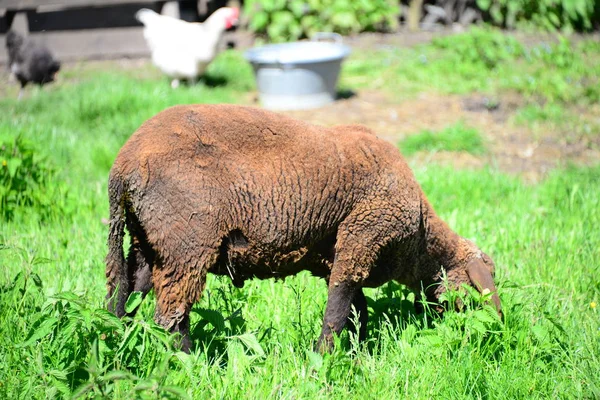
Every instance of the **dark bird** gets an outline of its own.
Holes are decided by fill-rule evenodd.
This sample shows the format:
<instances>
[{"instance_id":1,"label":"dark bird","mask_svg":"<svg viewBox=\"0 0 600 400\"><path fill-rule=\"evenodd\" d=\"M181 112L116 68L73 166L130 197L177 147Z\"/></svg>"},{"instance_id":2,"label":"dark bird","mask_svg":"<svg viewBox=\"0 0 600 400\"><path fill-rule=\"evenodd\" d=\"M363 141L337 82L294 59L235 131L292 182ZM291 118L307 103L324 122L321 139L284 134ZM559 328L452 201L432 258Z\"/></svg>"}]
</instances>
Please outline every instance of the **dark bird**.
<instances>
[{"instance_id":1,"label":"dark bird","mask_svg":"<svg viewBox=\"0 0 600 400\"><path fill-rule=\"evenodd\" d=\"M60 70L60 62L54 58L49 49L16 32L11 30L6 34L6 47L8 52L9 68L11 72L19 81L21 85L21 89L19 93L19 99L22 97L23 90L27 83L32 82L41 85L54 81L56 73Z\"/></svg>"}]
</instances>

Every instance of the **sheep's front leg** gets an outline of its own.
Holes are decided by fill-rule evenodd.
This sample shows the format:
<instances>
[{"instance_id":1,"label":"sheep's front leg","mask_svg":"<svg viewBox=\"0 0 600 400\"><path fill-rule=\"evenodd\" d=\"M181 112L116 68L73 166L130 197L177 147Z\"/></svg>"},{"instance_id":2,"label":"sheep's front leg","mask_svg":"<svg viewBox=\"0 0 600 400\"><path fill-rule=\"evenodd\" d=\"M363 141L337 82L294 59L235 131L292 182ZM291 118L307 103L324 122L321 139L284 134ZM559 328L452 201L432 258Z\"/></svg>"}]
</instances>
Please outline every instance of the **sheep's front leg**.
<instances>
[{"instance_id":1,"label":"sheep's front leg","mask_svg":"<svg viewBox=\"0 0 600 400\"><path fill-rule=\"evenodd\" d=\"M330 351L333 345L333 334L339 335L346 324L350 316L352 304L356 293L362 289L355 282L347 281L341 282L330 280L327 304L321 334L317 343L317 351L324 352Z\"/></svg>"},{"instance_id":2,"label":"sheep's front leg","mask_svg":"<svg viewBox=\"0 0 600 400\"><path fill-rule=\"evenodd\" d=\"M343 328L346 323L350 332L358 333L359 342L363 342L366 338L368 317L367 302L361 287L356 284L342 284L329 289L329 294L327 306L324 319L323 329L317 345L318 351L327 351L331 348L333 341L333 333L340 334ZM357 314L355 319L352 313L352 306ZM358 320L359 326L355 326L356 319Z\"/></svg>"},{"instance_id":3,"label":"sheep's front leg","mask_svg":"<svg viewBox=\"0 0 600 400\"><path fill-rule=\"evenodd\" d=\"M383 212L387 210L393 210L397 208L376 197L371 198L367 197L363 204L357 204L354 209L339 226L336 238L334 262L329 279L328 299L321 334L317 343L317 349L322 352L328 351L332 348L334 334L339 334L346 324L351 313L351 308L353 304L357 312L361 326L359 330L359 339L364 339L366 335L367 319L367 306L362 287L372 270L381 250L394 240L398 240L399 235L396 228L399 222L395 214Z\"/></svg>"},{"instance_id":4,"label":"sheep's front leg","mask_svg":"<svg viewBox=\"0 0 600 400\"><path fill-rule=\"evenodd\" d=\"M334 334L339 335L349 319L353 304L358 314L360 323L359 338L364 339L366 335L367 315L367 309L366 300L362 291L362 286L377 258L379 249L385 246L392 236L389 232L392 231L387 220L382 220L382 216L365 210L357 208L339 228L336 240L335 257L328 285L328 299L321 334L317 343L317 350L323 352L329 351L332 347Z\"/></svg>"},{"instance_id":5,"label":"sheep's front leg","mask_svg":"<svg viewBox=\"0 0 600 400\"><path fill-rule=\"evenodd\" d=\"M358 336L359 342L366 340L368 317L368 311L366 298L363 293L362 288L358 288L355 293L353 301L351 306L353 306L357 315L357 319L360 326L359 327L355 326L355 319L352 314L349 316L348 323L349 323L348 328L350 331L355 333L358 332Z\"/></svg>"}]
</instances>

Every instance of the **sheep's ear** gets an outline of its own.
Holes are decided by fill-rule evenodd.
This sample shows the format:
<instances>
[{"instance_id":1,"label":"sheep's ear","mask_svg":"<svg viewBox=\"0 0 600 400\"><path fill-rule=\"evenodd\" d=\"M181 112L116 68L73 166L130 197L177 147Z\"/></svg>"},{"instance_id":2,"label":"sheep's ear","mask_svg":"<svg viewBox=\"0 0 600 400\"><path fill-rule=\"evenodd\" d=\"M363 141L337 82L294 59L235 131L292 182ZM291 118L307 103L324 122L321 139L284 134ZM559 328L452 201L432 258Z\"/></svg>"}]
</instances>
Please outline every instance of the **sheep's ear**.
<instances>
[{"instance_id":1,"label":"sheep's ear","mask_svg":"<svg viewBox=\"0 0 600 400\"><path fill-rule=\"evenodd\" d=\"M481 292L486 289L493 293L492 300L500 316L502 316L500 300L491 274L483 261L479 258L470 261L467 265L466 271L473 285Z\"/></svg>"}]
</instances>

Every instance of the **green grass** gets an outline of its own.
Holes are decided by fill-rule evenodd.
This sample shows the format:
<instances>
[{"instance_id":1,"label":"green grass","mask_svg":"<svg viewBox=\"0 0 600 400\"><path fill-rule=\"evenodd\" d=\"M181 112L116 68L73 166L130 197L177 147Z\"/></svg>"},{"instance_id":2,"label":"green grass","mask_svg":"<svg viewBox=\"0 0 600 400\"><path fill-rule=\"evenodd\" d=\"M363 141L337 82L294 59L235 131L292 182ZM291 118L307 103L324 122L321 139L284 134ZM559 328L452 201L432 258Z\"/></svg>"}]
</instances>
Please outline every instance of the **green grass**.
<instances>
[{"instance_id":1,"label":"green grass","mask_svg":"<svg viewBox=\"0 0 600 400\"><path fill-rule=\"evenodd\" d=\"M448 127L438 132L425 130L413 135L407 136L398 144L403 155L409 156L421 151L433 152L438 151L467 152L475 155L479 155L485 152L485 144L481 134L477 129L466 127L462 122Z\"/></svg>"},{"instance_id":2,"label":"green grass","mask_svg":"<svg viewBox=\"0 0 600 400\"><path fill-rule=\"evenodd\" d=\"M250 97L253 86L250 69L236 52L228 52L210 67L214 81L225 82L171 91L165 81L120 71L83 73L80 81L44 88L18 103L12 98L0 99L0 142L4 143L18 136L33 143L34 154L25 171L54 169L43 198L56 206L42 219L39 206L16 205L14 216L0 223L0 398L230 398L507 398L599 398L600 390L597 374L600 357L600 310L590 305L600 302L600 212L600 167L556 169L545 181L532 186L494 170L460 171L433 165L415 167L416 176L437 211L457 232L474 240L496 260L498 284L506 321L500 323L487 308L470 307L463 313L450 312L442 319L414 312L414 295L394 283L366 291L370 309L369 340L363 347L344 335L332 355L321 356L309 351L319 332L326 299L325 283L304 273L281 282L250 280L243 289L235 289L227 278L210 276L204 296L191 313L195 350L188 356L173 349L173 338L152 322L154 299L151 294L133 320L125 323L104 312L105 281L104 268L107 228L101 221L108 216L106 185L109 168L121 145L143 121L169 105L196 102L239 102ZM398 76L397 66L381 64L368 74ZM358 82L363 75L351 62L343 81ZM455 85L468 92L471 84L451 74ZM387 58L387 49L377 56Z\"/></svg>"},{"instance_id":3,"label":"green grass","mask_svg":"<svg viewBox=\"0 0 600 400\"><path fill-rule=\"evenodd\" d=\"M600 77L600 51L594 39L587 39L576 42L563 37L525 46L512 37L497 30L476 28L464 33L435 39L433 44L421 45L411 48L389 46L379 49L364 49L348 61L346 68L348 72L343 81L354 86L384 89L401 98L409 98L420 92L433 90L443 93L463 94L473 92L497 94L503 91L515 91L531 101L592 104L598 100L599 93L598 84Z\"/></svg>"}]
</instances>

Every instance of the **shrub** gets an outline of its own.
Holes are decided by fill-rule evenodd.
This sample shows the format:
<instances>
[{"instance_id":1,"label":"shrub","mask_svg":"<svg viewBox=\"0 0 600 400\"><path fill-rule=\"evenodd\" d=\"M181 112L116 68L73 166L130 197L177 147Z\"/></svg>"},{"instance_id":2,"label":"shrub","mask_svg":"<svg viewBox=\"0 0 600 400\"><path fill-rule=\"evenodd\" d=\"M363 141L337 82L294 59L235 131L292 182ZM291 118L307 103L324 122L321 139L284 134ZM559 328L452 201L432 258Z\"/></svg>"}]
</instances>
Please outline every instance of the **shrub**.
<instances>
[{"instance_id":1,"label":"shrub","mask_svg":"<svg viewBox=\"0 0 600 400\"><path fill-rule=\"evenodd\" d=\"M18 135L14 140L0 143L0 213L3 220L11 220L19 208L35 208L42 217L47 217L53 205L53 195L55 191L48 185L55 173L54 169L38 153L31 142L27 141Z\"/></svg>"},{"instance_id":2,"label":"shrub","mask_svg":"<svg viewBox=\"0 0 600 400\"><path fill-rule=\"evenodd\" d=\"M536 26L552 31L560 29L573 30L591 30L594 16L598 11L595 0L477 0L478 7L489 15L490 19L496 24L513 29L519 21L529 21Z\"/></svg>"},{"instance_id":3,"label":"shrub","mask_svg":"<svg viewBox=\"0 0 600 400\"><path fill-rule=\"evenodd\" d=\"M357 1L343 0L253 0L246 2L245 7L250 19L249 26L254 33L265 35L270 41L279 42L309 37L317 32L336 32L342 34L348 34L366 31L383 31L397 28L400 9L397 0L363 0Z\"/></svg>"},{"instance_id":4,"label":"shrub","mask_svg":"<svg viewBox=\"0 0 600 400\"><path fill-rule=\"evenodd\" d=\"M529 98L541 102L575 102L583 104L589 104L595 102L597 98L595 91L598 84L598 75L593 67L589 67L593 61L587 60L568 39L560 37L558 43L550 44L543 43L527 50L524 59L527 64L528 72L521 77L515 77L506 87L515 89Z\"/></svg>"}]
</instances>

